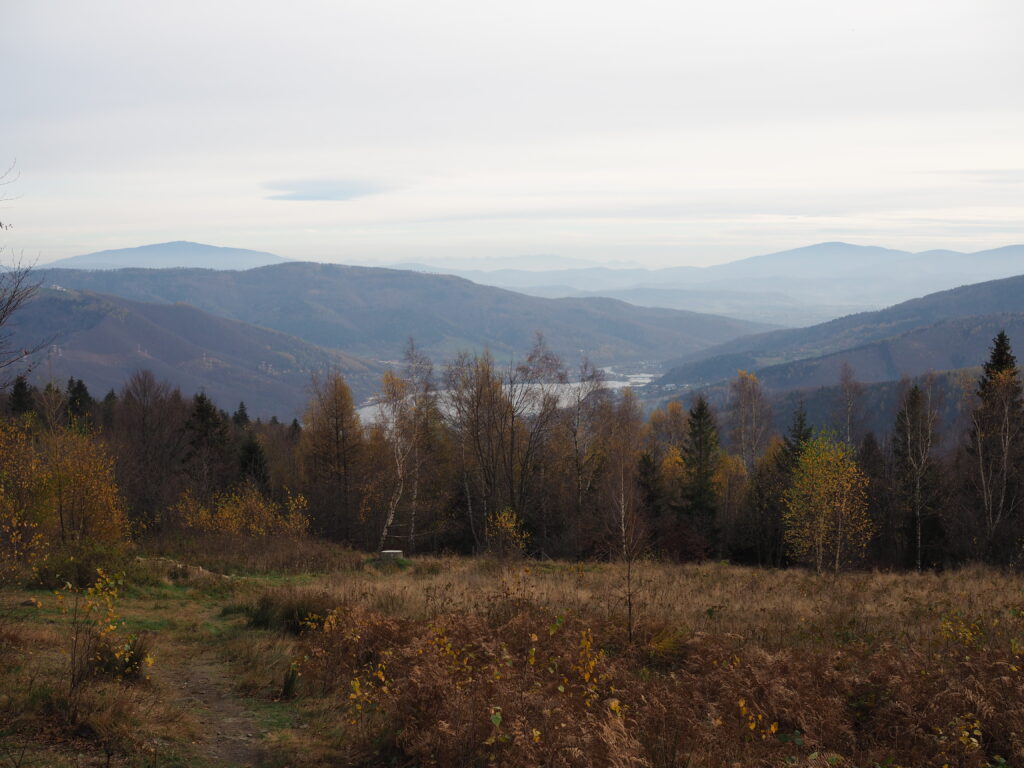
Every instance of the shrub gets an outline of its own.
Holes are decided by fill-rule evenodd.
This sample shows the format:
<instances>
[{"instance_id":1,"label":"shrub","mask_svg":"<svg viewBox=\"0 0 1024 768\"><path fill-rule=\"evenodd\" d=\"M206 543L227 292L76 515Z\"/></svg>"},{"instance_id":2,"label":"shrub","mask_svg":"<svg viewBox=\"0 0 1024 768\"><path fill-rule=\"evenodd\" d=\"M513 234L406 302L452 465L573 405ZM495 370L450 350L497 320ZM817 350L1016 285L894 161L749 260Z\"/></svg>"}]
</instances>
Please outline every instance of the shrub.
<instances>
[{"instance_id":1,"label":"shrub","mask_svg":"<svg viewBox=\"0 0 1024 768\"><path fill-rule=\"evenodd\" d=\"M259 596L256 601L245 609L250 625L255 628L276 630L296 635L307 629L319 626L331 608L332 600L328 594L291 589L267 592Z\"/></svg>"},{"instance_id":2,"label":"shrub","mask_svg":"<svg viewBox=\"0 0 1024 768\"><path fill-rule=\"evenodd\" d=\"M36 565L32 584L51 590L61 589L67 584L80 589L85 589L95 585L99 572L129 574L138 571L134 558L130 557L123 547L91 540L86 540L79 543L65 545L55 548Z\"/></svg>"},{"instance_id":3,"label":"shrub","mask_svg":"<svg viewBox=\"0 0 1024 768\"><path fill-rule=\"evenodd\" d=\"M523 527L521 519L512 508L506 507L487 516L486 536L489 551L501 559L510 559L521 557L526 547L529 535Z\"/></svg>"},{"instance_id":4,"label":"shrub","mask_svg":"<svg viewBox=\"0 0 1024 768\"><path fill-rule=\"evenodd\" d=\"M106 638L97 646L96 653L89 666L93 675L121 681L137 681L143 678L147 669L152 662L148 642L144 636L132 635L124 638Z\"/></svg>"},{"instance_id":5,"label":"shrub","mask_svg":"<svg viewBox=\"0 0 1024 768\"><path fill-rule=\"evenodd\" d=\"M286 502L281 506L263 494L255 483L248 482L232 492L215 497L212 505L204 505L188 490L172 511L175 517L185 527L202 533L215 534L243 535L260 538L273 536L277 537L300 538L308 532L309 524L306 499L301 495L288 495Z\"/></svg>"}]
</instances>

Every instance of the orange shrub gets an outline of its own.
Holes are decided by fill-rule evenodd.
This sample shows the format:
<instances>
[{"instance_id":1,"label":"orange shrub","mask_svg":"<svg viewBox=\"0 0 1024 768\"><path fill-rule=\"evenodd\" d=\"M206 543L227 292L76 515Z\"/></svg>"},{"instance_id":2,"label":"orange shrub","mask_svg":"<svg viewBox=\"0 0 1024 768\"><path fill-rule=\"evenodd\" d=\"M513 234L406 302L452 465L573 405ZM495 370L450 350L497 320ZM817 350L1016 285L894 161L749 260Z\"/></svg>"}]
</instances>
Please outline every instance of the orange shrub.
<instances>
[{"instance_id":1,"label":"orange shrub","mask_svg":"<svg viewBox=\"0 0 1024 768\"><path fill-rule=\"evenodd\" d=\"M282 536L299 538L307 533L309 525L306 500L301 494L289 495L284 505L280 505L268 498L253 484L246 484L229 493L216 496L212 505L205 505L199 502L192 493L187 491L173 510L184 526L204 533L238 535L255 537Z\"/></svg>"}]
</instances>

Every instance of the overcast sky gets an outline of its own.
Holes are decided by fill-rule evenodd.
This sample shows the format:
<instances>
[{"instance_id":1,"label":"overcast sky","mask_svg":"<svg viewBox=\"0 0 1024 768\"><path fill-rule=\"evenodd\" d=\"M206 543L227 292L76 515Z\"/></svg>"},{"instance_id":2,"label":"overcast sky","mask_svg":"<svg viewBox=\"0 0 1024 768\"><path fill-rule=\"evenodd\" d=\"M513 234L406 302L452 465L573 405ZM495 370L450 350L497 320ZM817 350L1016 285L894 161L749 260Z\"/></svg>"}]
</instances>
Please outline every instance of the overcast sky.
<instances>
[{"instance_id":1,"label":"overcast sky","mask_svg":"<svg viewBox=\"0 0 1024 768\"><path fill-rule=\"evenodd\" d=\"M631 261L656 265L713 263L831 239L901 248L974 250L1024 241L1024 8L1020 0L751 0L688 1L511 0L188 2L0 0L0 163L17 160L18 180L6 188L0 219L15 225L2 240L41 261L97 250L180 239L272 251L291 258L378 263L547 254L596 261Z\"/></svg>"}]
</instances>

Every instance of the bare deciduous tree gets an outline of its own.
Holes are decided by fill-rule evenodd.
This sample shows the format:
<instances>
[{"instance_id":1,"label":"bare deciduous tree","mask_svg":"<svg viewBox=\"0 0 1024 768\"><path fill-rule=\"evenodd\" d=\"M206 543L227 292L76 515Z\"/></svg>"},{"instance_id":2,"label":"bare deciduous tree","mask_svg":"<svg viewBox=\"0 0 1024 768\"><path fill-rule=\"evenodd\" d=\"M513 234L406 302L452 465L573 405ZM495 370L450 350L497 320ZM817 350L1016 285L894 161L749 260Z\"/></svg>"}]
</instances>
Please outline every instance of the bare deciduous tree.
<instances>
[{"instance_id":1,"label":"bare deciduous tree","mask_svg":"<svg viewBox=\"0 0 1024 768\"><path fill-rule=\"evenodd\" d=\"M773 418L770 404L755 374L739 370L736 378L730 384L730 406L732 426L732 441L742 460L748 475L753 471L757 458L763 454L771 435Z\"/></svg>"},{"instance_id":2,"label":"bare deciduous tree","mask_svg":"<svg viewBox=\"0 0 1024 768\"><path fill-rule=\"evenodd\" d=\"M20 364L27 366L31 356L50 343L49 339L37 342L30 349L12 344L13 333L10 328L10 320L20 308L34 297L40 286L32 271L33 266L20 257L6 258L4 246L0 246L0 373ZM7 186L17 180L13 164L0 174L0 187ZM0 220L0 231L8 230L12 226L4 220ZM0 384L4 387L8 386L13 377L4 377ZM0 194L0 202L10 199Z\"/></svg>"},{"instance_id":3,"label":"bare deciduous tree","mask_svg":"<svg viewBox=\"0 0 1024 768\"><path fill-rule=\"evenodd\" d=\"M904 396L895 424L893 448L898 488L903 505L913 518L915 529L916 568L919 572L922 568L923 539L922 532L924 516L931 505L934 487L933 476L935 469L934 449L937 438L938 411L934 403L934 382L930 376L921 386L916 384L909 388Z\"/></svg>"},{"instance_id":4,"label":"bare deciduous tree","mask_svg":"<svg viewBox=\"0 0 1024 768\"><path fill-rule=\"evenodd\" d=\"M844 360L840 371L838 399L836 403L836 420L840 434L847 444L853 445L860 422L860 407L865 388L863 384L857 380L852 366Z\"/></svg>"},{"instance_id":5,"label":"bare deciduous tree","mask_svg":"<svg viewBox=\"0 0 1024 768\"><path fill-rule=\"evenodd\" d=\"M627 388L618 403L609 406L605 417L608 421L609 430L606 448L606 470L603 477L603 485L608 514L609 546L611 559L621 560L625 567L623 598L626 609L626 621L627 639L631 644L634 631L637 589L636 564L644 553L647 541L645 528L640 509L641 504L638 480L639 463L644 437L644 426L641 408L631 390Z\"/></svg>"}]
</instances>

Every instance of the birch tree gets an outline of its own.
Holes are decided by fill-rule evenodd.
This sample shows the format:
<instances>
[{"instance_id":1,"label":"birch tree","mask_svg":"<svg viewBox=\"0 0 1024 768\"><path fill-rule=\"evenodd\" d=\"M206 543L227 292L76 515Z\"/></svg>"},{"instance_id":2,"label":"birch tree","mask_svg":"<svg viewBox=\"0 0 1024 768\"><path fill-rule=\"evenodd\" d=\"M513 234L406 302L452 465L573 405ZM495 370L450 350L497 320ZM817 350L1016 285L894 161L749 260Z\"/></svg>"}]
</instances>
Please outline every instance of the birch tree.
<instances>
[{"instance_id":1,"label":"birch tree","mask_svg":"<svg viewBox=\"0 0 1024 768\"><path fill-rule=\"evenodd\" d=\"M867 478L857 465L853 448L848 444L822 435L808 440L799 456L791 485L785 493L786 510L784 514L785 540L790 553L796 559L813 563L819 575L830 569L837 575L843 566L862 558L872 533L872 524L867 511Z\"/></svg>"},{"instance_id":2,"label":"birch tree","mask_svg":"<svg viewBox=\"0 0 1024 768\"><path fill-rule=\"evenodd\" d=\"M934 500L937 467L934 456L937 433L938 414L934 403L933 386L929 380L923 388L916 384L909 389L903 398L896 420L893 436L893 453L897 494L904 511L913 521L915 549L915 567L920 572L923 564L923 521L931 510Z\"/></svg>"}]
</instances>

